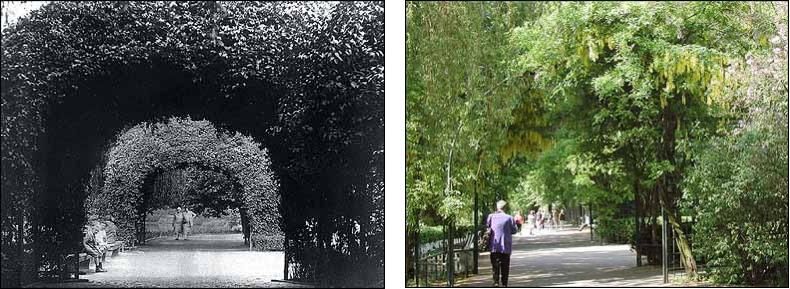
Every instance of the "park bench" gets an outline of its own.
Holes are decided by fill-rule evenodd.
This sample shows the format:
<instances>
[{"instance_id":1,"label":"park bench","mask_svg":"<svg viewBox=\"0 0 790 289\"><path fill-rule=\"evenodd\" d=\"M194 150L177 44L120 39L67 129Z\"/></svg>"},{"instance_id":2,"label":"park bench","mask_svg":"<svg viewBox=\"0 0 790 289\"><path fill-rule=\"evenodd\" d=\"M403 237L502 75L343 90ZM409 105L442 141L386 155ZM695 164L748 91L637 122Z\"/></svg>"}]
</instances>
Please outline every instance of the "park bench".
<instances>
[{"instance_id":1,"label":"park bench","mask_svg":"<svg viewBox=\"0 0 790 289\"><path fill-rule=\"evenodd\" d=\"M117 240L117 227L114 226L110 227L108 226L106 230L107 236L107 246L108 256L113 257L118 256L119 252L125 251L125 242L121 240ZM91 258L84 250L78 254L78 258L79 270L88 270L90 266Z\"/></svg>"},{"instance_id":2,"label":"park bench","mask_svg":"<svg viewBox=\"0 0 790 289\"><path fill-rule=\"evenodd\" d=\"M110 257L114 257L118 255L119 251L122 252L126 249L123 241L117 241L108 245L108 252ZM83 251L78 254L79 269L81 270L83 269L88 270L90 263L91 258L88 254Z\"/></svg>"},{"instance_id":3,"label":"park bench","mask_svg":"<svg viewBox=\"0 0 790 289\"><path fill-rule=\"evenodd\" d=\"M107 234L108 251L112 251L111 256L117 256L119 251L122 252L125 250L125 242L117 240L117 226L113 225L115 224L107 220L108 225L106 230Z\"/></svg>"},{"instance_id":4,"label":"park bench","mask_svg":"<svg viewBox=\"0 0 790 289\"><path fill-rule=\"evenodd\" d=\"M115 241L111 243L108 242L108 252L111 252L110 256L113 257L117 256L119 252L123 252L125 249L125 243L122 241Z\"/></svg>"},{"instance_id":5,"label":"park bench","mask_svg":"<svg viewBox=\"0 0 790 289\"><path fill-rule=\"evenodd\" d=\"M78 266L79 274L86 274L86 273L89 268L91 258L92 259L87 253L81 252L77 254L78 262Z\"/></svg>"}]
</instances>

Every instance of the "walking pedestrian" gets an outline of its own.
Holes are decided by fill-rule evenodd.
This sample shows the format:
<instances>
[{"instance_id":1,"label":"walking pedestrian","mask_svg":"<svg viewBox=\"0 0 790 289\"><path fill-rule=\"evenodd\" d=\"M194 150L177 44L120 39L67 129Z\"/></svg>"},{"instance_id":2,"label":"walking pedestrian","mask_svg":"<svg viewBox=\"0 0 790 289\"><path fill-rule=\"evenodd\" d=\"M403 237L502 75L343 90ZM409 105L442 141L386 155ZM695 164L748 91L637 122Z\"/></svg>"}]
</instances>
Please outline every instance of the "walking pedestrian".
<instances>
[{"instance_id":1,"label":"walking pedestrian","mask_svg":"<svg viewBox=\"0 0 790 289\"><path fill-rule=\"evenodd\" d=\"M179 206L174 214L173 223L173 227L175 234L175 240L179 240L179 237L183 235L184 231L184 213L181 207Z\"/></svg>"},{"instance_id":2,"label":"walking pedestrian","mask_svg":"<svg viewBox=\"0 0 790 289\"><path fill-rule=\"evenodd\" d=\"M532 209L527 217L527 226L529 231L529 235L534 235L534 230L536 227L536 220L535 211L533 210Z\"/></svg>"},{"instance_id":3,"label":"walking pedestrian","mask_svg":"<svg viewBox=\"0 0 790 289\"><path fill-rule=\"evenodd\" d=\"M515 220L517 228L517 234L520 235L521 235L522 226L524 222L524 217L517 211L515 215Z\"/></svg>"},{"instance_id":4,"label":"walking pedestrian","mask_svg":"<svg viewBox=\"0 0 790 289\"><path fill-rule=\"evenodd\" d=\"M185 210L183 214L184 218L184 228L183 232L184 236L184 240L188 240L188 235L191 231L193 223L194 217L195 219L196 214L193 212L187 207L185 207Z\"/></svg>"},{"instance_id":5,"label":"walking pedestrian","mask_svg":"<svg viewBox=\"0 0 790 289\"><path fill-rule=\"evenodd\" d=\"M583 221L579 229L577 230L581 231L585 228L589 226L590 226L590 219L588 214L585 214L583 218Z\"/></svg>"},{"instance_id":6,"label":"walking pedestrian","mask_svg":"<svg viewBox=\"0 0 790 289\"><path fill-rule=\"evenodd\" d=\"M559 215L559 225L561 229L563 224L562 224L565 219L564 209L561 209Z\"/></svg>"},{"instance_id":7,"label":"walking pedestrian","mask_svg":"<svg viewBox=\"0 0 790 289\"><path fill-rule=\"evenodd\" d=\"M510 257L512 250L512 235L518 231L513 217L505 213L504 209L507 203L503 200L496 202L497 211L489 215L487 219L487 226L492 229L493 235L490 240L491 244L491 251L490 258L492 267L494 282L494 287L502 286L507 288L510 262Z\"/></svg>"},{"instance_id":8,"label":"walking pedestrian","mask_svg":"<svg viewBox=\"0 0 790 289\"><path fill-rule=\"evenodd\" d=\"M551 225L553 225L555 229L562 229L560 226L560 210L557 210L555 207L554 211L554 215L552 216L552 220L555 222Z\"/></svg>"}]
</instances>

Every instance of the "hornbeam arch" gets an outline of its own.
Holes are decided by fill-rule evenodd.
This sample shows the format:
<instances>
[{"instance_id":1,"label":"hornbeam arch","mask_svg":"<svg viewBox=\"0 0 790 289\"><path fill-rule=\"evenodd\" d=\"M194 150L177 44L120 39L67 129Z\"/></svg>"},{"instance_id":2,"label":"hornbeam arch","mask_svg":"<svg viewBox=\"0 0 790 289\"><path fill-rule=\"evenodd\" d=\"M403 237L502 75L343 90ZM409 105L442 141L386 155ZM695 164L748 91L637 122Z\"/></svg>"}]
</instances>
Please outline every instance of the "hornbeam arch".
<instances>
[{"instance_id":1,"label":"hornbeam arch","mask_svg":"<svg viewBox=\"0 0 790 289\"><path fill-rule=\"evenodd\" d=\"M108 159L104 172L104 189L95 191L87 198L86 208L89 213L114 216L119 222L119 236L127 240L135 239L134 226L144 193L141 189L147 176L158 171L165 171L191 165L210 169L226 173L233 181L241 186L242 202L250 221L250 227L254 237L253 243L258 248L282 250L283 241L279 208L280 200L278 185L272 174L267 150L251 138L238 133L230 134L219 131L209 121L195 121L188 118L174 118L162 123L141 123L120 134L115 146L108 153Z\"/></svg>"}]
</instances>

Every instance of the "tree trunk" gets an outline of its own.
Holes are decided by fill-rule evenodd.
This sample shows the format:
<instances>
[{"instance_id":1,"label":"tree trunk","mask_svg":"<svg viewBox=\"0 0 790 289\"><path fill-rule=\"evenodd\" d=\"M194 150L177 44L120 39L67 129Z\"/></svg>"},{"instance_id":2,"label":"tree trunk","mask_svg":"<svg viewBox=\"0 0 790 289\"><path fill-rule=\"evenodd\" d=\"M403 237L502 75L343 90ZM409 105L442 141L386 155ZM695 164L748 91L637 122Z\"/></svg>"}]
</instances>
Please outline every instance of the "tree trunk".
<instances>
[{"instance_id":1,"label":"tree trunk","mask_svg":"<svg viewBox=\"0 0 790 289\"><path fill-rule=\"evenodd\" d=\"M419 226L414 234L415 237L414 242L415 242L414 247L415 252L414 255L414 274L416 284L419 288L420 284L419 285L420 276L420 271L419 262L421 257L420 254L420 233Z\"/></svg>"},{"instance_id":2,"label":"tree trunk","mask_svg":"<svg viewBox=\"0 0 790 289\"><path fill-rule=\"evenodd\" d=\"M413 233L407 230L405 236L406 240L405 244L405 248L404 252L407 252L406 257L405 264L406 279L406 283L412 277L414 273L411 269L413 265L414 254L417 252L412 253L412 239Z\"/></svg>"},{"instance_id":3,"label":"tree trunk","mask_svg":"<svg viewBox=\"0 0 790 289\"><path fill-rule=\"evenodd\" d=\"M447 277L447 281L448 287L452 287L454 282L453 277L454 262L453 257L453 244L452 240L453 232L452 233L453 225L453 217L449 216L451 217L447 217L447 254L446 258ZM449 194L452 192L451 171L451 165L453 153L456 141L462 124L459 121L459 125L454 138L451 143L450 150L448 156L446 172L446 181L445 194Z\"/></svg>"},{"instance_id":4,"label":"tree trunk","mask_svg":"<svg viewBox=\"0 0 790 289\"><path fill-rule=\"evenodd\" d=\"M680 176L678 169L676 167L670 172L665 172L658 184L660 202L668 217L668 222L670 223L675 234L675 240L680 251L682 263L689 277L694 277L697 272L697 268L691 248L681 226L681 221L679 209L677 207L677 201L680 196L680 191L678 187ZM676 165L675 154L676 136L675 135L679 118L673 110L673 106L670 102L662 109L661 120L663 132L661 146L658 156L659 161L667 161L674 166Z\"/></svg>"},{"instance_id":5,"label":"tree trunk","mask_svg":"<svg viewBox=\"0 0 790 289\"><path fill-rule=\"evenodd\" d=\"M240 217L240 221L242 229L244 244L247 245L251 242L250 237L250 230L249 221L248 210L244 208L239 208Z\"/></svg>"},{"instance_id":6,"label":"tree trunk","mask_svg":"<svg viewBox=\"0 0 790 289\"><path fill-rule=\"evenodd\" d=\"M473 267L472 271L474 275L479 273L479 259L478 232L481 227L479 224L479 218L478 193L480 185L479 183L482 161L482 150L478 150L477 154L478 162L478 166L477 171L475 177L474 192L473 215L473 229L474 227L473 236Z\"/></svg>"},{"instance_id":7,"label":"tree trunk","mask_svg":"<svg viewBox=\"0 0 790 289\"><path fill-rule=\"evenodd\" d=\"M454 234L453 229L454 225L452 220L448 222L447 229L447 244L446 251L447 257L446 255L447 283L448 287L454 287L454 269L455 265L454 258L454 247L453 238Z\"/></svg>"},{"instance_id":8,"label":"tree trunk","mask_svg":"<svg viewBox=\"0 0 790 289\"><path fill-rule=\"evenodd\" d=\"M635 231L634 244L636 256L636 262L637 266L642 266L641 253L640 247L641 243L641 230L640 207L640 197L639 182L638 178L635 178L634 185L634 203Z\"/></svg>"},{"instance_id":9,"label":"tree trunk","mask_svg":"<svg viewBox=\"0 0 790 289\"><path fill-rule=\"evenodd\" d=\"M697 269L696 263L693 256L691 248L685 234L682 230L681 223L673 214L667 211L668 221L672 227L676 237L676 242L681 254L681 260L684 266L686 272L690 277L694 277L696 275Z\"/></svg>"}]
</instances>

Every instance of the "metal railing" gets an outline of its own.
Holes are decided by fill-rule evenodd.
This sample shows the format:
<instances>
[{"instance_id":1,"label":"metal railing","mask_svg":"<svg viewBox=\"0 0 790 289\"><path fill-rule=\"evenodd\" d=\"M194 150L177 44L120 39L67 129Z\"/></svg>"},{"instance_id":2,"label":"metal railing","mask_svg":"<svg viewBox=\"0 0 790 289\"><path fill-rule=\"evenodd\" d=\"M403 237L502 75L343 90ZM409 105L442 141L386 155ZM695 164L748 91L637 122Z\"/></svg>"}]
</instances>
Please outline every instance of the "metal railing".
<instances>
[{"instance_id":1,"label":"metal railing","mask_svg":"<svg viewBox=\"0 0 790 289\"><path fill-rule=\"evenodd\" d=\"M444 240L427 244L420 246L420 258L416 261L415 276L416 286L421 287L444 286L447 278L448 269L447 264L447 242ZM473 233L469 233L463 237L454 238L452 243L454 262L453 261L455 275L468 277L472 273L474 268L473 257L474 257L473 244L474 237Z\"/></svg>"},{"instance_id":2,"label":"metal railing","mask_svg":"<svg viewBox=\"0 0 790 289\"><path fill-rule=\"evenodd\" d=\"M668 226L668 240L672 243L668 245L668 255L667 272L671 280L685 279L687 276L684 265L683 265L681 253L675 241L675 232ZM694 222L685 222L681 224L681 226L684 232L693 253L694 251L694 232L693 228ZM698 274L704 272L707 267L707 262L704 257L703 257L698 254L694 254Z\"/></svg>"}]
</instances>

